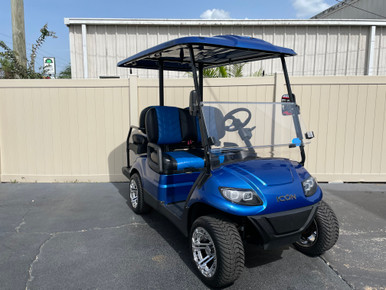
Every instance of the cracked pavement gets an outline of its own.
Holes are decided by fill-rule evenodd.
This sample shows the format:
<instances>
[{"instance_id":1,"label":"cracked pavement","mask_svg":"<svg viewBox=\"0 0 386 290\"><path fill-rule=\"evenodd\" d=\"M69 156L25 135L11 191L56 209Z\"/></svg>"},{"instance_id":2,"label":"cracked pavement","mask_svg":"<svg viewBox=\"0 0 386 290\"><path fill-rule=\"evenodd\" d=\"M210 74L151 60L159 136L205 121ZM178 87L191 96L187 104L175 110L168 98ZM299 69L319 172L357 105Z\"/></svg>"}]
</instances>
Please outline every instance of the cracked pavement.
<instances>
[{"instance_id":1,"label":"cracked pavement","mask_svg":"<svg viewBox=\"0 0 386 290\"><path fill-rule=\"evenodd\" d=\"M126 204L128 183L90 183L86 184L0 184L0 289L7 289L171 289L207 289L194 273L186 240L168 220L156 212L141 216L135 215ZM290 247L269 251L263 251L251 245L246 246L246 266L242 275L229 289L263 289L268 288L307 289L385 289L386 285L386 203L386 185L366 184L321 184L325 194L324 200L328 202L337 214L341 229L339 241L335 247L319 258L307 257Z\"/></svg>"}]
</instances>

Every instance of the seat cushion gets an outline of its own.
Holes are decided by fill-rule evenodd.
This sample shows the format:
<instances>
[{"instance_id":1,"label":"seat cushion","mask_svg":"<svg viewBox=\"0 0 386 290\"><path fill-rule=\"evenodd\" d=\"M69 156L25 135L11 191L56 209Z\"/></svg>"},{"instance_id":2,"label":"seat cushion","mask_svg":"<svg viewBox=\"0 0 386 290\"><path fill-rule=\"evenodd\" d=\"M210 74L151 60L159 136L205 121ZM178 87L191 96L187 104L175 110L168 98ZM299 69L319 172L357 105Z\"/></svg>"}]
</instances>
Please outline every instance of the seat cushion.
<instances>
[{"instance_id":1,"label":"seat cushion","mask_svg":"<svg viewBox=\"0 0 386 290\"><path fill-rule=\"evenodd\" d=\"M203 168L205 164L203 156L199 156L191 153L187 151L175 151L171 152L167 152L163 154L163 159L165 170L182 171L189 169L198 169Z\"/></svg>"},{"instance_id":2,"label":"seat cushion","mask_svg":"<svg viewBox=\"0 0 386 290\"><path fill-rule=\"evenodd\" d=\"M173 171L177 171L192 170L204 168L205 164L204 157L204 151L201 149L195 149L187 151L178 151L168 152L163 154L163 158L164 168L168 171L172 170ZM220 153L212 154L212 160L213 164L218 165L224 163L225 159L224 154Z\"/></svg>"},{"instance_id":3,"label":"seat cushion","mask_svg":"<svg viewBox=\"0 0 386 290\"><path fill-rule=\"evenodd\" d=\"M152 169L162 174L171 174L187 172L193 171L197 171L205 167L204 153L204 149L192 149L188 151L183 150L173 151L167 152L162 154L163 170L162 172L159 171L158 160L158 156L155 151L151 153L150 158L151 162L149 164ZM226 160L226 154L220 153L213 153L211 160L212 164L217 166L223 164Z\"/></svg>"}]
</instances>

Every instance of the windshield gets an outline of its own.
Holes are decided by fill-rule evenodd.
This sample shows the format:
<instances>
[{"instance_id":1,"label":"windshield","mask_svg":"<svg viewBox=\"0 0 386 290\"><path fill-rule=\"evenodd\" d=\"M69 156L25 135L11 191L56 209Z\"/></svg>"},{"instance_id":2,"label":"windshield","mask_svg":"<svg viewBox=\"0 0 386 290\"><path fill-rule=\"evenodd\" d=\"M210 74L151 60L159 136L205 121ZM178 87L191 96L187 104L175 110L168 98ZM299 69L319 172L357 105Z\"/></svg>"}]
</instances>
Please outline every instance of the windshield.
<instances>
[{"instance_id":1,"label":"windshield","mask_svg":"<svg viewBox=\"0 0 386 290\"><path fill-rule=\"evenodd\" d=\"M210 152L214 161L217 165L222 163L259 157L281 157L288 158L300 161L300 155L298 146L306 143L302 136L302 130L299 126L295 126L295 119L299 119L299 125L301 122L298 107L293 103L272 103L250 102L202 102L202 109L208 137L212 144Z\"/></svg>"}]
</instances>

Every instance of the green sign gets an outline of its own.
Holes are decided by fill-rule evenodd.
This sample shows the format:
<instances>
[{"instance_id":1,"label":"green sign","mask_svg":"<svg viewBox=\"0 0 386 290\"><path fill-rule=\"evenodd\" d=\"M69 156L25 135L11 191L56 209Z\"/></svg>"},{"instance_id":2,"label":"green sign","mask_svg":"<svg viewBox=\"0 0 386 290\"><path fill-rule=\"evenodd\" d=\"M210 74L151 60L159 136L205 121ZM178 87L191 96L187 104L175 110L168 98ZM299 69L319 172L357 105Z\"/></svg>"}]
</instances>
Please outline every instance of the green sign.
<instances>
[{"instance_id":1,"label":"green sign","mask_svg":"<svg viewBox=\"0 0 386 290\"><path fill-rule=\"evenodd\" d=\"M45 75L52 77L54 77L56 73L55 57L43 57L43 65L45 73Z\"/></svg>"}]
</instances>

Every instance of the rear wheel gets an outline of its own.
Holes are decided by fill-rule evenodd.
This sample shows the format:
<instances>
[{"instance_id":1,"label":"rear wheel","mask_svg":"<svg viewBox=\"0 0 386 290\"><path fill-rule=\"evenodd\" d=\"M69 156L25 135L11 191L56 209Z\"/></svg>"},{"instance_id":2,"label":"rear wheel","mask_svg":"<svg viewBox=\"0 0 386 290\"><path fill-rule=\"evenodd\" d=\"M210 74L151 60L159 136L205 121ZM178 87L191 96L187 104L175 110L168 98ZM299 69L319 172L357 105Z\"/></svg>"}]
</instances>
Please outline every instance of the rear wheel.
<instances>
[{"instance_id":1,"label":"rear wheel","mask_svg":"<svg viewBox=\"0 0 386 290\"><path fill-rule=\"evenodd\" d=\"M192 257L198 271L200 278L208 285L214 287L224 287L234 282L241 274L244 268L244 247L239 233L235 225L225 218L218 215L204 216L199 218L193 223L190 234L190 241L192 252Z\"/></svg>"},{"instance_id":2,"label":"rear wheel","mask_svg":"<svg viewBox=\"0 0 386 290\"><path fill-rule=\"evenodd\" d=\"M308 228L303 232L299 241L294 244L295 248L301 252L307 255L312 256L318 256L322 254L326 251L333 247L337 241L339 236L339 226L337 218L335 214L328 204L322 201L312 222Z\"/></svg>"},{"instance_id":3,"label":"rear wheel","mask_svg":"<svg viewBox=\"0 0 386 290\"><path fill-rule=\"evenodd\" d=\"M150 211L150 207L146 204L144 200L144 195L141 180L138 174L136 173L131 176L129 183L129 205L134 212L138 214L141 214L146 213Z\"/></svg>"}]
</instances>

